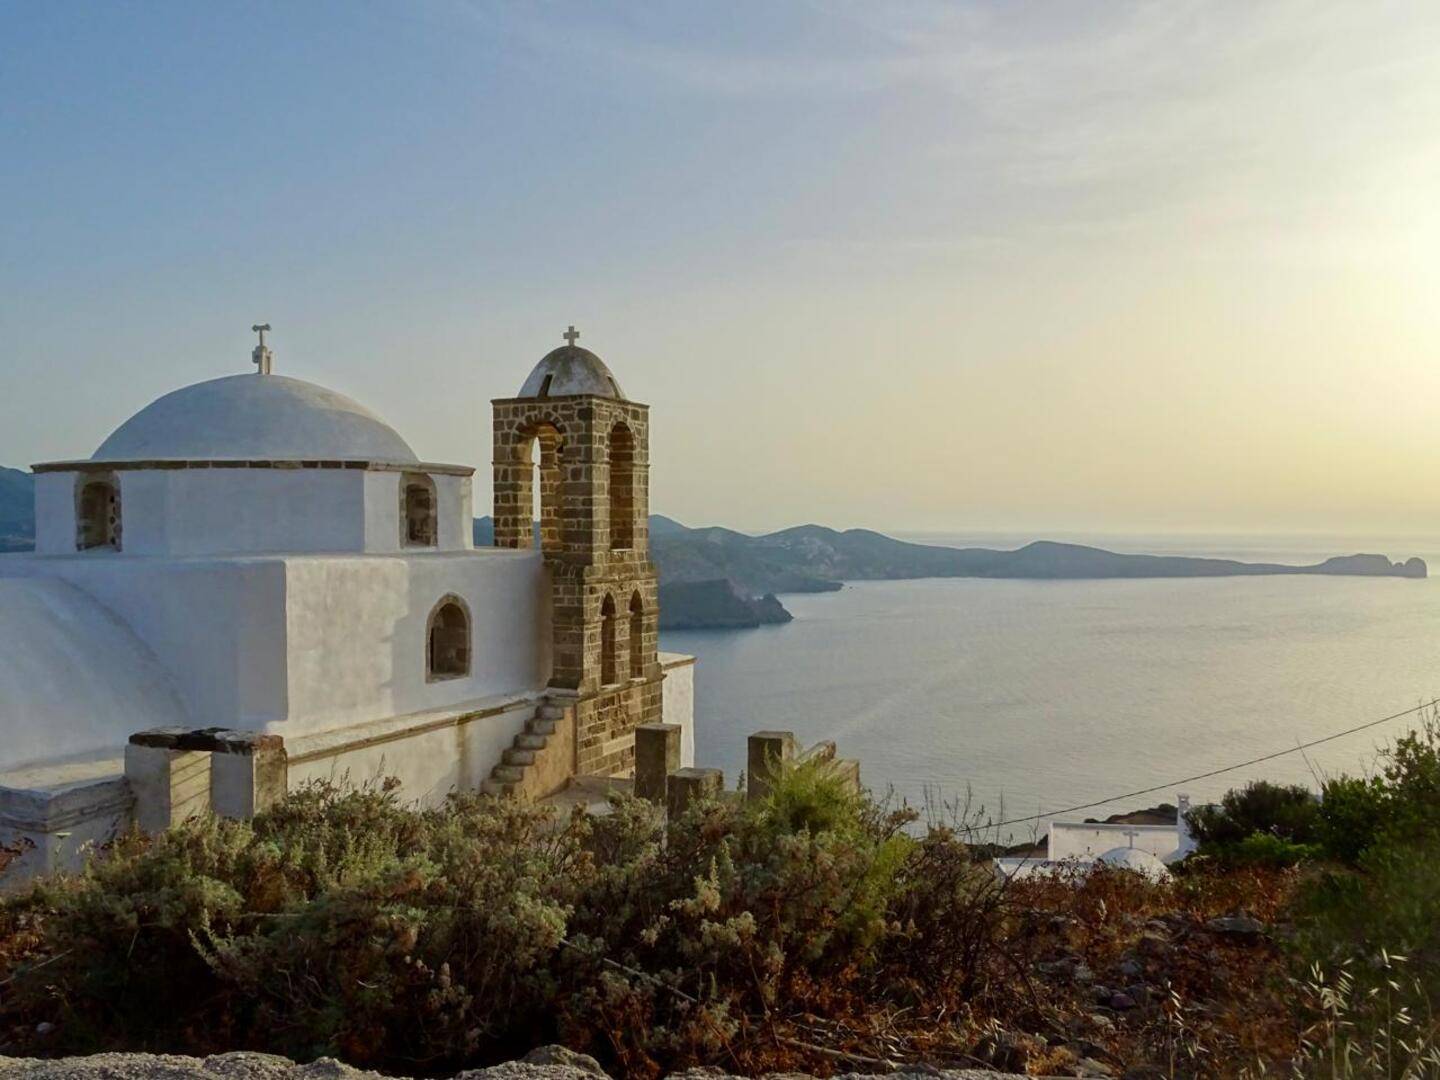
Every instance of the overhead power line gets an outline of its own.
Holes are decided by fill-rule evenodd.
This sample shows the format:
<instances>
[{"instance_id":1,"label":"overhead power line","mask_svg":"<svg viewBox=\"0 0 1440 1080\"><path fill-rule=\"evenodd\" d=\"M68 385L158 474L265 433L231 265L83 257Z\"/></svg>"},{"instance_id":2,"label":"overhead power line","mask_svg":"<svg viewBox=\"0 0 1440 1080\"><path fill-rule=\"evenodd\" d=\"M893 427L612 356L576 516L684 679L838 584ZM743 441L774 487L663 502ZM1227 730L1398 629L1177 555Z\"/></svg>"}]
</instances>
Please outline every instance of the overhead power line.
<instances>
[{"instance_id":1,"label":"overhead power line","mask_svg":"<svg viewBox=\"0 0 1440 1080\"><path fill-rule=\"evenodd\" d=\"M1440 704L1440 697L1409 709L1289 748L1209 771L1096 801L1047 812L964 829L966 834L1033 822L1095 808L1119 801L1150 794L1206 779L1299 752L1409 716Z\"/></svg>"}]
</instances>

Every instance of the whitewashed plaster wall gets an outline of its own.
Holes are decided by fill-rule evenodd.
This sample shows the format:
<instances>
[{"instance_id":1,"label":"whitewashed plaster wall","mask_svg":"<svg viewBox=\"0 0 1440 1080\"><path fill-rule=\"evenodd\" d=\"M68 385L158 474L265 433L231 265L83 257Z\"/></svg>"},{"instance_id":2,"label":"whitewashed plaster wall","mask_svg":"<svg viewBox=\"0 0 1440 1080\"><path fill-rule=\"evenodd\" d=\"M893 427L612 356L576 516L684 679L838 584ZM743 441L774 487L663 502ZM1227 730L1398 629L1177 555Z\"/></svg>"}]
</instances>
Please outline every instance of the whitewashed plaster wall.
<instances>
[{"instance_id":1,"label":"whitewashed plaster wall","mask_svg":"<svg viewBox=\"0 0 1440 1080\"><path fill-rule=\"evenodd\" d=\"M404 546L400 512L400 492L403 479L412 473L372 470L365 473L364 550L372 553L415 551ZM473 549L472 477L443 474L427 474L417 469L415 474L431 476L436 488L437 526L437 544L435 550L450 551Z\"/></svg>"},{"instance_id":2,"label":"whitewashed plaster wall","mask_svg":"<svg viewBox=\"0 0 1440 1080\"><path fill-rule=\"evenodd\" d=\"M367 729L373 727L377 736L386 725L367 725L349 731L354 737L350 743L337 745L333 752L318 752L313 748L320 740L302 738L286 741L292 755L288 778L291 792L309 781L322 780L360 784L395 777L403 783L402 796L423 806L438 806L450 792L477 790L536 709L533 699L493 714L424 731L425 717L415 717L411 732L399 738L367 741Z\"/></svg>"},{"instance_id":3,"label":"whitewashed plaster wall","mask_svg":"<svg viewBox=\"0 0 1440 1080\"><path fill-rule=\"evenodd\" d=\"M22 555L0 557L0 577L54 577L68 582L114 612L149 649L171 677L192 727L215 726L259 730L288 716L286 671L285 564L281 559L156 559L97 551L61 557Z\"/></svg>"},{"instance_id":4,"label":"whitewashed plaster wall","mask_svg":"<svg viewBox=\"0 0 1440 1080\"><path fill-rule=\"evenodd\" d=\"M538 552L491 549L461 553L429 552L392 557L314 557L287 561L288 718L269 727L276 734L291 735L447 706L470 700L541 689L550 676L550 592L542 556ZM442 598L452 594L461 598L471 615L471 674L465 678L426 681L428 616Z\"/></svg>"},{"instance_id":5,"label":"whitewashed plaster wall","mask_svg":"<svg viewBox=\"0 0 1440 1080\"><path fill-rule=\"evenodd\" d=\"M186 717L173 682L152 653L113 612L76 587L55 578L0 578L0 707L0 773L39 761L122 747L132 732L149 727L184 723Z\"/></svg>"},{"instance_id":6,"label":"whitewashed plaster wall","mask_svg":"<svg viewBox=\"0 0 1440 1080\"><path fill-rule=\"evenodd\" d=\"M76 529L75 473L39 473L35 477L36 552L42 554L65 554L75 552Z\"/></svg>"},{"instance_id":7,"label":"whitewashed plaster wall","mask_svg":"<svg viewBox=\"0 0 1440 1080\"><path fill-rule=\"evenodd\" d=\"M695 763L694 693L694 657L681 654L661 652L660 660L665 676L662 686L662 723L679 724L682 728L681 743L681 767L693 767Z\"/></svg>"},{"instance_id":8,"label":"whitewashed plaster wall","mask_svg":"<svg viewBox=\"0 0 1440 1080\"><path fill-rule=\"evenodd\" d=\"M222 555L255 553L394 552L402 551L399 492L403 473L388 470L279 468L275 469L192 468L119 471L113 474L120 491L123 552L132 555ZM76 553L76 490L88 474L49 471L36 476L37 551L48 554ZM441 474L435 476L440 550L471 549L471 478Z\"/></svg>"}]
</instances>

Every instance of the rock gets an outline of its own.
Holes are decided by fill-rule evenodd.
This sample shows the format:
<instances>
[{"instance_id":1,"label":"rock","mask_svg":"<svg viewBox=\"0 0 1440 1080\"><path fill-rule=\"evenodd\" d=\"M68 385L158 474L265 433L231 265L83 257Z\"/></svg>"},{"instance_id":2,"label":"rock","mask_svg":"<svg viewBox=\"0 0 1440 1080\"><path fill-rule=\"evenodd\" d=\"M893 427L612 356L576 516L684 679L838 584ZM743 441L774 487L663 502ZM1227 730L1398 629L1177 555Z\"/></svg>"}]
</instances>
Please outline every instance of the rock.
<instances>
[{"instance_id":1,"label":"rock","mask_svg":"<svg viewBox=\"0 0 1440 1080\"><path fill-rule=\"evenodd\" d=\"M1253 917L1241 915L1215 918L1205 923L1208 930L1231 938L1245 940L1254 940L1265 934L1266 925Z\"/></svg>"},{"instance_id":2,"label":"rock","mask_svg":"<svg viewBox=\"0 0 1440 1080\"><path fill-rule=\"evenodd\" d=\"M1128 957L1120 962L1117 969L1119 973L1127 978L1134 979L1144 975L1144 965L1137 959Z\"/></svg>"},{"instance_id":3,"label":"rock","mask_svg":"<svg viewBox=\"0 0 1440 1080\"><path fill-rule=\"evenodd\" d=\"M520 1060L525 1064L538 1065L559 1065L581 1070L596 1076L609 1078L607 1074L596 1059L591 1056L571 1050L563 1045L552 1044L534 1049Z\"/></svg>"},{"instance_id":4,"label":"rock","mask_svg":"<svg viewBox=\"0 0 1440 1080\"><path fill-rule=\"evenodd\" d=\"M1011 1072L1025 1072L1030 1058L1044 1052L1046 1048L1044 1041L1035 1036L1026 1033L997 1030L986 1035L978 1042L972 1052L978 1058L1000 1069Z\"/></svg>"},{"instance_id":5,"label":"rock","mask_svg":"<svg viewBox=\"0 0 1440 1080\"><path fill-rule=\"evenodd\" d=\"M1087 984L1093 981L1094 977L1093 971L1086 964L1080 963L1075 966L1072 977L1077 984Z\"/></svg>"},{"instance_id":6,"label":"rock","mask_svg":"<svg viewBox=\"0 0 1440 1080\"><path fill-rule=\"evenodd\" d=\"M1104 1005L1108 1005L1113 992L1110 988L1102 985L1096 985L1091 989L1092 998L1097 1004Z\"/></svg>"},{"instance_id":7,"label":"rock","mask_svg":"<svg viewBox=\"0 0 1440 1080\"><path fill-rule=\"evenodd\" d=\"M1136 1008L1137 1004L1136 1000L1127 993L1117 991L1111 995L1108 1001L1109 1007L1118 1011L1124 1011Z\"/></svg>"},{"instance_id":8,"label":"rock","mask_svg":"<svg viewBox=\"0 0 1440 1080\"><path fill-rule=\"evenodd\" d=\"M1039 973L1044 975L1068 977L1073 976L1076 970L1076 963L1073 959L1062 958L1051 961L1042 961L1036 964L1036 969Z\"/></svg>"},{"instance_id":9,"label":"rock","mask_svg":"<svg viewBox=\"0 0 1440 1080\"><path fill-rule=\"evenodd\" d=\"M1081 1077L1115 1077L1115 1072L1111 1067L1089 1056L1080 1060L1075 1067L1076 1071L1074 1075Z\"/></svg>"},{"instance_id":10,"label":"rock","mask_svg":"<svg viewBox=\"0 0 1440 1080\"><path fill-rule=\"evenodd\" d=\"M1168 933L1152 929L1142 932L1136 944L1136 950L1141 956L1158 957L1162 956L1170 951L1172 947Z\"/></svg>"},{"instance_id":11,"label":"rock","mask_svg":"<svg viewBox=\"0 0 1440 1080\"><path fill-rule=\"evenodd\" d=\"M1137 983L1126 987L1124 992L1133 999L1137 1006L1142 1008L1147 1007L1151 1004L1153 996L1148 986L1142 983Z\"/></svg>"},{"instance_id":12,"label":"rock","mask_svg":"<svg viewBox=\"0 0 1440 1080\"><path fill-rule=\"evenodd\" d=\"M56 1025L50 1022L42 1022L36 1025L35 1032L36 1035L42 1037L49 1035L55 1030Z\"/></svg>"}]
</instances>

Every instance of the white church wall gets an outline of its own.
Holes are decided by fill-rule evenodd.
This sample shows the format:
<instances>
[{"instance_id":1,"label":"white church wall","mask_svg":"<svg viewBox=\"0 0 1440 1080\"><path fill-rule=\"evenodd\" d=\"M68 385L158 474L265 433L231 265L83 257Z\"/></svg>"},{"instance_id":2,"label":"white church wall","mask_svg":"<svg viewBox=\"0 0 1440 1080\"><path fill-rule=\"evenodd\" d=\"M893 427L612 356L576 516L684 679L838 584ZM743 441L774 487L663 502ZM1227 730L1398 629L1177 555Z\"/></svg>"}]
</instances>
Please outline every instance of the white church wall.
<instances>
[{"instance_id":1,"label":"white church wall","mask_svg":"<svg viewBox=\"0 0 1440 1080\"><path fill-rule=\"evenodd\" d=\"M365 535L365 471L342 469L244 469L212 468L139 472L122 476L122 508L124 516L124 551L133 554L211 555L268 552L296 553L364 550ZM143 478L144 485L157 482L164 486L166 503L160 536L144 542L131 542L136 530L147 528L141 511L132 508L128 490Z\"/></svg>"},{"instance_id":2,"label":"white church wall","mask_svg":"<svg viewBox=\"0 0 1440 1080\"><path fill-rule=\"evenodd\" d=\"M184 723L186 715L172 680L151 651L119 617L82 590L61 580L42 577L0 577L0 672L0 771L36 762L123 747L131 732L146 727Z\"/></svg>"},{"instance_id":3,"label":"white church wall","mask_svg":"<svg viewBox=\"0 0 1440 1080\"><path fill-rule=\"evenodd\" d=\"M292 559L287 567L287 634L289 646L289 717L269 730L288 736L458 704L475 699L540 689L550 675L549 588L539 553L496 550L452 554L432 552L403 556ZM453 593L469 608L471 620L471 668L469 676L435 681L426 680L428 616L442 598Z\"/></svg>"},{"instance_id":4,"label":"white church wall","mask_svg":"<svg viewBox=\"0 0 1440 1080\"><path fill-rule=\"evenodd\" d=\"M439 547L444 550L471 550L473 546L473 511L472 478L468 476L438 475L433 477L436 486L439 511Z\"/></svg>"},{"instance_id":5,"label":"white church wall","mask_svg":"<svg viewBox=\"0 0 1440 1080\"><path fill-rule=\"evenodd\" d=\"M115 613L150 650L171 678L191 725L258 730L287 715L285 664L285 563L279 559L181 560L135 559L123 553L94 552L57 558L33 557L0 557L0 576L54 576L70 583Z\"/></svg>"},{"instance_id":6,"label":"white church wall","mask_svg":"<svg viewBox=\"0 0 1440 1080\"><path fill-rule=\"evenodd\" d=\"M450 792L479 790L480 784L536 711L536 700L530 698L482 710L472 718L449 709L360 725L338 732L286 740L290 755L289 784L291 792L316 779L359 784L393 777L401 781L403 799L425 806L438 806Z\"/></svg>"},{"instance_id":7,"label":"white church wall","mask_svg":"<svg viewBox=\"0 0 1440 1080\"><path fill-rule=\"evenodd\" d=\"M694 767L695 759L694 699L694 682L695 658L684 654L662 652L659 657L665 678L662 687L662 723L681 725L681 768Z\"/></svg>"},{"instance_id":8,"label":"white church wall","mask_svg":"<svg viewBox=\"0 0 1440 1080\"><path fill-rule=\"evenodd\" d=\"M76 548L76 509L75 492L76 474L59 472L37 474L35 478L36 552L44 554L58 554L73 553Z\"/></svg>"},{"instance_id":9,"label":"white church wall","mask_svg":"<svg viewBox=\"0 0 1440 1080\"><path fill-rule=\"evenodd\" d=\"M364 495L364 531L363 550L370 553L398 553L401 549L400 495L401 473L390 471L366 471L363 475Z\"/></svg>"}]
</instances>

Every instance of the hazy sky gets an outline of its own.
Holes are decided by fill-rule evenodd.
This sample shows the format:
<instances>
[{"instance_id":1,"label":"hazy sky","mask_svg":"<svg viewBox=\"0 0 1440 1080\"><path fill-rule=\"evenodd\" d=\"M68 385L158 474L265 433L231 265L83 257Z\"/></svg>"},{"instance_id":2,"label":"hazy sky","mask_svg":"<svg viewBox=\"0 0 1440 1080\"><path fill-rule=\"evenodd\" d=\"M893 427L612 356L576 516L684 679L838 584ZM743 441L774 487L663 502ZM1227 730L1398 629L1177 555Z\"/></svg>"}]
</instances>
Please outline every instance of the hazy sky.
<instances>
[{"instance_id":1,"label":"hazy sky","mask_svg":"<svg viewBox=\"0 0 1440 1080\"><path fill-rule=\"evenodd\" d=\"M571 321L636 398L652 404L653 508L691 522L762 528L811 521L895 530L1233 530L1440 533L1440 3L1416 2L1054 3L493 3L0 3L0 464L86 455L129 414L176 385L248 370L252 321L271 321L278 371L334 386L378 410L428 459L477 464L476 506L488 506L489 398L510 395Z\"/></svg>"}]
</instances>

